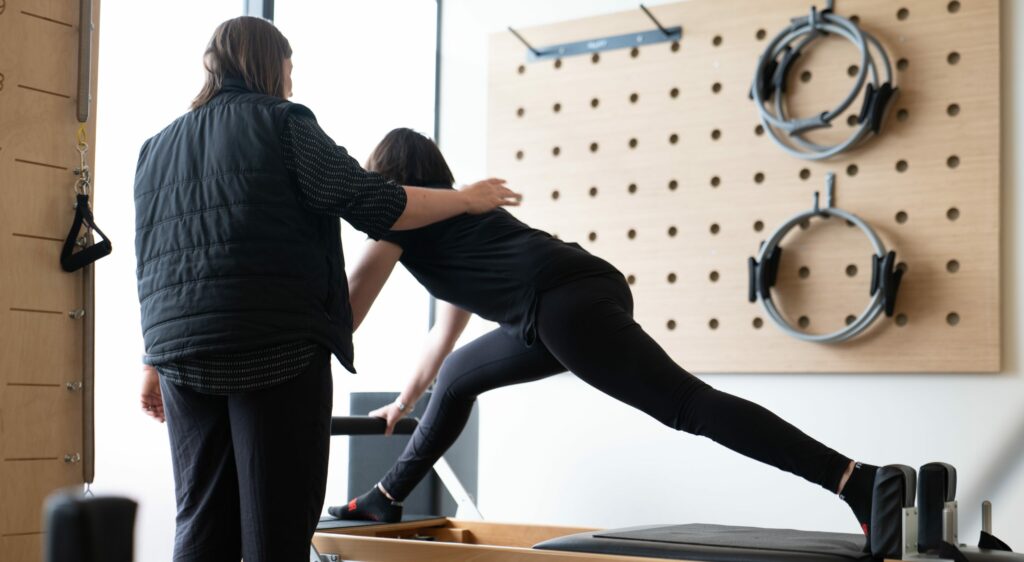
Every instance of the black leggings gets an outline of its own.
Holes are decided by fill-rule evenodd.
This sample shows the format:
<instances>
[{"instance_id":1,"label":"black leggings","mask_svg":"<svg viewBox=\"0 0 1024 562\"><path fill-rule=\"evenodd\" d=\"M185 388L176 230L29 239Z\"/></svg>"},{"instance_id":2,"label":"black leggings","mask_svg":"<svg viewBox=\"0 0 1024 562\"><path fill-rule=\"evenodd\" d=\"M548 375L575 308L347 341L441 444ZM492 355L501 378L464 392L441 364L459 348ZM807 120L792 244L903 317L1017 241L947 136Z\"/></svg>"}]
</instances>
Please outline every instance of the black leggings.
<instances>
[{"instance_id":1,"label":"black leggings","mask_svg":"<svg viewBox=\"0 0 1024 562\"><path fill-rule=\"evenodd\" d=\"M456 439L466 424L477 395L496 388L542 379L568 370L593 387L648 414L667 426L711 439L746 456L795 474L834 493L850 460L818 442L758 404L715 390L677 365L632 317L633 299L628 286L620 274L585 278L541 293L535 315L539 339L531 348L499 328L456 350L444 361L431 399L419 425L400 458L384 478L381 485L396 499L405 499Z\"/></svg>"}]
</instances>

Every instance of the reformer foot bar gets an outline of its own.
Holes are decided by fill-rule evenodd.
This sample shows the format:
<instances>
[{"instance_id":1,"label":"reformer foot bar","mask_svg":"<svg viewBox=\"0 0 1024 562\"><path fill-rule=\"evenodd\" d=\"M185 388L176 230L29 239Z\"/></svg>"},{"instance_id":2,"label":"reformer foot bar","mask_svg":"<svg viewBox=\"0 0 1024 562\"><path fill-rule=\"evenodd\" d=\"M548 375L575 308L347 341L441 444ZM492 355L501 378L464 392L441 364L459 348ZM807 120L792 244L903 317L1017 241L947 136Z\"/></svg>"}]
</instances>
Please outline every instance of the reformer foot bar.
<instances>
[{"instance_id":1,"label":"reformer foot bar","mask_svg":"<svg viewBox=\"0 0 1024 562\"><path fill-rule=\"evenodd\" d=\"M960 544L957 535L956 470L945 463L929 463L916 471L906 465L883 466L876 476L869 552L865 552L864 535L702 524L649 526L609 530L489 522L444 517L406 516L401 523L387 524L335 520L324 518L312 542L322 561L419 562L648 562L659 560L679 560L721 562L827 562L889 560L950 560L956 562L1024 561L1024 554L1012 553L1007 545L992 535L990 503L983 506L983 528L978 548ZM380 418L352 417L333 419L332 435L383 433L385 422ZM397 433L410 433L416 426L412 419L395 429Z\"/></svg>"}]
</instances>

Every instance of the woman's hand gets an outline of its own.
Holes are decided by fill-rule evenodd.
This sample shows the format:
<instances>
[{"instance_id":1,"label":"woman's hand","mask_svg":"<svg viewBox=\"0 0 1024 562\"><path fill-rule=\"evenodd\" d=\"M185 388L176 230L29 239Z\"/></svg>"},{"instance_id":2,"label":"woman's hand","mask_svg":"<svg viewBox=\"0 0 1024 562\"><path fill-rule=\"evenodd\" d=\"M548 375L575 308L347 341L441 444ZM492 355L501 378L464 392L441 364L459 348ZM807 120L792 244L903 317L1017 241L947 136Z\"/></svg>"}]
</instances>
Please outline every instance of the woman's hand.
<instances>
[{"instance_id":1,"label":"woman's hand","mask_svg":"<svg viewBox=\"0 0 1024 562\"><path fill-rule=\"evenodd\" d=\"M467 212L471 214L480 214L488 212L500 206L518 206L523 196L505 187L505 179L490 178L464 187L458 191L466 198L468 207Z\"/></svg>"},{"instance_id":2,"label":"woman's hand","mask_svg":"<svg viewBox=\"0 0 1024 562\"><path fill-rule=\"evenodd\" d=\"M369 416L378 417L385 419L387 423L385 434L387 436L391 436L398 421L404 417L405 413L401 411L395 403L392 403L377 409L369 413Z\"/></svg>"},{"instance_id":3,"label":"woman's hand","mask_svg":"<svg viewBox=\"0 0 1024 562\"><path fill-rule=\"evenodd\" d=\"M162 397L159 382L159 376L155 368L148 365L144 365L143 370L144 370L143 383L141 394L141 405L145 413L151 416L161 423L165 421Z\"/></svg>"}]
</instances>

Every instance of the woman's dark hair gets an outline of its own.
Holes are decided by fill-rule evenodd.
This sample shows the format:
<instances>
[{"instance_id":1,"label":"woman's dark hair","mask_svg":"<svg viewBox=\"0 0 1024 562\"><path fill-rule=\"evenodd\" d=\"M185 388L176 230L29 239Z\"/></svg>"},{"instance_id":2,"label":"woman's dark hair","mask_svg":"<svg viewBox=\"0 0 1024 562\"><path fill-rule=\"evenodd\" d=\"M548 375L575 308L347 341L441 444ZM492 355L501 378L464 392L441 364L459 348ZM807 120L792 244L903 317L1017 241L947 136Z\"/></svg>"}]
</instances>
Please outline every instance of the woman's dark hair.
<instances>
[{"instance_id":1,"label":"woman's dark hair","mask_svg":"<svg viewBox=\"0 0 1024 562\"><path fill-rule=\"evenodd\" d=\"M452 187L454 180L453 174L438 147L430 138L408 128L399 128L391 131L384 137L369 156L366 166L368 170L379 173L389 179L403 185L441 188Z\"/></svg>"},{"instance_id":2,"label":"woman's dark hair","mask_svg":"<svg viewBox=\"0 0 1024 562\"><path fill-rule=\"evenodd\" d=\"M283 61L292 57L292 50L287 39L271 22L255 17L244 16L225 21L216 28L204 54L204 65L206 72L206 79L201 91L192 102L191 109L199 109L220 92L227 77L240 79L254 92L282 98L286 96L283 72Z\"/></svg>"}]
</instances>

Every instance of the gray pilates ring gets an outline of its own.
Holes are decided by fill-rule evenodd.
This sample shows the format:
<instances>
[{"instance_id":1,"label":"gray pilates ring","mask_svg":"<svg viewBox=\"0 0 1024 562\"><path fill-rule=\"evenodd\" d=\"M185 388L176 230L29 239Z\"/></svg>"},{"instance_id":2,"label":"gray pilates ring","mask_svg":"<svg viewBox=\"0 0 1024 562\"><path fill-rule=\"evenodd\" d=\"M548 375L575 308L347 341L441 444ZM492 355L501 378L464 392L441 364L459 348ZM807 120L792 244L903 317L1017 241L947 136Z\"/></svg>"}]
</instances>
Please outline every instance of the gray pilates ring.
<instances>
[{"instance_id":1,"label":"gray pilates ring","mask_svg":"<svg viewBox=\"0 0 1024 562\"><path fill-rule=\"evenodd\" d=\"M751 92L763 126L772 141L786 152L796 157L809 160L823 160L855 147L871 135L871 122L866 118L846 140L831 146L824 146L811 142L803 136L805 131L831 127L831 122L849 108L860 95L870 73L870 83L877 89L881 84L876 61L872 53L871 46L878 52L885 71L886 82L893 83L893 76L890 58L880 42L873 36L848 19L829 11L821 13L812 8L811 15L792 20L791 24L772 39L759 59ZM783 99L785 95L780 91L774 91L774 111L768 110L758 87L770 63L790 45L799 40L797 51L801 51L823 33L839 35L852 43L860 52L860 62L854 86L844 99L833 109L811 118L791 118L787 116Z\"/></svg>"},{"instance_id":2,"label":"gray pilates ring","mask_svg":"<svg viewBox=\"0 0 1024 562\"><path fill-rule=\"evenodd\" d=\"M884 258L888 252L883 242L874 230L866 221L851 213L832 206L834 190L834 174L829 173L826 179L827 187L826 203L824 208L819 207L818 192L815 193L813 208L795 215L775 229L761 248L756 259L759 264L763 264L767 256L774 252L788 232L804 221L817 217L835 217L846 220L858 227L867 237L879 259ZM882 290L877 290L866 307L852 323L837 331L825 334L809 334L799 330L790 325L777 308L773 300L769 290L769 294L763 295L758 291L762 306L770 319L784 332L798 339L818 343L839 343L855 337L871 325L884 312L884 296Z\"/></svg>"}]
</instances>

